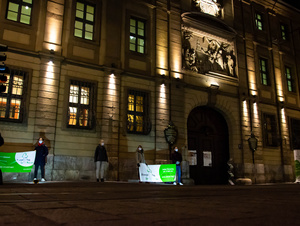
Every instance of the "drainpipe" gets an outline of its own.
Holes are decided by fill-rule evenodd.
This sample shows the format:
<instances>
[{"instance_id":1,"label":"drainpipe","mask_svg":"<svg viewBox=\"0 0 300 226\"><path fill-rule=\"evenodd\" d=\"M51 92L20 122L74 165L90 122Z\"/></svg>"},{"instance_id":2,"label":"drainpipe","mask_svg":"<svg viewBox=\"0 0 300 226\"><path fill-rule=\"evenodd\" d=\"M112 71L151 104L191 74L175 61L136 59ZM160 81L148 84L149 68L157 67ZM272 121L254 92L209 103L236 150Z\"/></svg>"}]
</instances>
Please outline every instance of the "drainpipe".
<instances>
[{"instance_id":1,"label":"drainpipe","mask_svg":"<svg viewBox=\"0 0 300 226\"><path fill-rule=\"evenodd\" d=\"M243 36L244 48L244 53L246 73L247 90L247 94L248 98L250 96L249 77L248 67L247 58L246 39L246 35L244 21L244 13L243 4L242 0L240 0L241 9L242 19ZM243 178L245 175L245 162L244 155L243 134L242 123L241 126L241 130L242 154L242 163L243 165L242 172ZM252 132L252 113L251 102L249 98L248 103L248 107L250 119L250 129ZM240 99L240 104L241 102L241 97ZM239 120L242 122L242 119ZM253 160L254 162L254 158L253 156ZM241 107L241 104L240 105Z\"/></svg>"},{"instance_id":2,"label":"drainpipe","mask_svg":"<svg viewBox=\"0 0 300 226\"><path fill-rule=\"evenodd\" d=\"M167 60L168 66L169 86L169 120L169 124L172 120L172 115L171 117L172 111L171 99L172 97L172 83L171 72L171 68L170 61L171 63L170 56L170 36L170 8L171 8L170 4L170 0L168 0L167 5L167 36L168 56ZM169 158L171 161L172 150L172 146L173 145L169 144Z\"/></svg>"},{"instance_id":3,"label":"drainpipe","mask_svg":"<svg viewBox=\"0 0 300 226\"><path fill-rule=\"evenodd\" d=\"M280 141L280 146L281 160L283 177L283 181L287 181L285 179L284 160L283 148L282 141L282 130L281 126L282 124L280 110L281 107L278 99L277 86L275 70L274 60L273 49L273 45L271 32L271 28L270 24L271 20L268 20L269 36L270 43L271 47L271 56L273 73L274 87L276 103L276 109L278 122Z\"/></svg>"}]
</instances>

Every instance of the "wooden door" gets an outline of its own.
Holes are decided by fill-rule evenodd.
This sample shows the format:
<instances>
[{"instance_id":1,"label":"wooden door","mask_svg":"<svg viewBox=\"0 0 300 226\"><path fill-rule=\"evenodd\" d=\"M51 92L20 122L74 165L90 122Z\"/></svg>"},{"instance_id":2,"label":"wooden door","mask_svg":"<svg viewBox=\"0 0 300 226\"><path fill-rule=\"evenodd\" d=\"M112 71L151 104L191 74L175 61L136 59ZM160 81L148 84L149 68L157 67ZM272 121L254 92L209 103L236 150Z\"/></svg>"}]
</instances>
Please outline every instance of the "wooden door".
<instances>
[{"instance_id":1,"label":"wooden door","mask_svg":"<svg viewBox=\"0 0 300 226\"><path fill-rule=\"evenodd\" d=\"M228 176L227 173L227 162L229 158L228 141L228 130L226 121L222 115L214 109L206 107L198 107L191 112L188 119L188 149L197 151L197 166L190 166L190 176L195 180L195 184L223 184L227 183Z\"/></svg>"}]
</instances>

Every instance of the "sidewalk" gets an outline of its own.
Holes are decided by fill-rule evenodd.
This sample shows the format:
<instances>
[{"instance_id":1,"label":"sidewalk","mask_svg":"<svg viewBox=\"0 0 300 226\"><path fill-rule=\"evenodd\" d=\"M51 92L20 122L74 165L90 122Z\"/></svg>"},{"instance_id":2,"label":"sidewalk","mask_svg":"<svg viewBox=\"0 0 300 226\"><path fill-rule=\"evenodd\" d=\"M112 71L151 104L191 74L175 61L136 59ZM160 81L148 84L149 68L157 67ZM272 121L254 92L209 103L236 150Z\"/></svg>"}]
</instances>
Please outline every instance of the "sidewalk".
<instances>
[{"instance_id":1,"label":"sidewalk","mask_svg":"<svg viewBox=\"0 0 300 226\"><path fill-rule=\"evenodd\" d=\"M121 182L106 182L102 183L90 182L45 182L35 185L31 183L13 183L0 185L0 204L1 212L0 225L38 225L116 225L285 225L298 225L300 202L300 184L276 184L244 186L168 186Z\"/></svg>"}]
</instances>

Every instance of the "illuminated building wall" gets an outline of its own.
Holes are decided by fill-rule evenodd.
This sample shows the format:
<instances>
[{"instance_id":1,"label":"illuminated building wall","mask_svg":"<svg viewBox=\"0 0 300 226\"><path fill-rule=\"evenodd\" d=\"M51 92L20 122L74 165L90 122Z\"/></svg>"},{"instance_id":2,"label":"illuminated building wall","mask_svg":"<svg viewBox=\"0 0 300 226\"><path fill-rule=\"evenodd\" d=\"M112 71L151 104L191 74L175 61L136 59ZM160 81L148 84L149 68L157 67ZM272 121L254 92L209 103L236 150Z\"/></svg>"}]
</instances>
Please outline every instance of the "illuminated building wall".
<instances>
[{"instance_id":1,"label":"illuminated building wall","mask_svg":"<svg viewBox=\"0 0 300 226\"><path fill-rule=\"evenodd\" d=\"M24 81L26 93L23 103L17 101L12 105L15 109L22 105L22 114L11 113L13 119L22 118L21 122L6 121L3 110L0 115L1 132L7 143L6 149L12 150L19 143L23 150L31 150L38 136L44 136L50 152L46 169L47 177L56 180L94 180L93 153L100 139L104 139L108 152L110 165L107 178L111 180L137 180L135 153L137 146L141 144L144 148L147 162L151 164L160 163L169 163L169 148L164 132L171 120L178 129L177 145L187 161L188 141L187 121L192 110L198 107L208 107L221 114L228 126L228 150L237 171L235 176L249 178L256 183L292 181L294 172L293 168L292 143L290 119L299 119L299 38L296 32L299 28L299 12L281 2L269 0L234 1L228 0L218 1L162 0L140 1L97 0L84 1L88 6L87 18L83 16L85 8L74 0L60 0L34 1L32 9L32 19L29 25L6 19L7 1L1 0L0 5L0 42L9 46L7 64L15 70L23 70L27 76ZM285 70L285 66L290 67L295 90L288 91ZM252 131L259 143L253 157L248 142ZM290 40L283 40L279 24L288 25ZM132 101L130 110L128 95L139 96L139 111L133 107L136 102ZM271 120L275 132L265 130ZM266 67L260 65L261 58L267 61ZM261 78L262 71L267 73L268 78ZM260 13L264 21L256 17ZM186 167L184 176L188 177ZM82 21L87 23L80 27Z\"/></svg>"}]
</instances>

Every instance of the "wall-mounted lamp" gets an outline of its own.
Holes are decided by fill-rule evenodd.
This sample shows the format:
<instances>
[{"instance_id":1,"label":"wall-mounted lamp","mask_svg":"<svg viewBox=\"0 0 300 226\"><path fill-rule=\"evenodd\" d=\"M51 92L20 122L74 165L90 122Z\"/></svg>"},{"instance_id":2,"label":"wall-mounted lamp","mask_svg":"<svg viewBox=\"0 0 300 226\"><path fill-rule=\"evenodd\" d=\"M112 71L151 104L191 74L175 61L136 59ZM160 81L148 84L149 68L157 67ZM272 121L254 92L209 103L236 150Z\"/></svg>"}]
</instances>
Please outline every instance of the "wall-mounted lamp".
<instances>
[{"instance_id":1,"label":"wall-mounted lamp","mask_svg":"<svg viewBox=\"0 0 300 226\"><path fill-rule=\"evenodd\" d=\"M248 138L249 147L254 153L257 148L257 145L258 141L256 137L252 131L251 134L251 135L249 139Z\"/></svg>"},{"instance_id":2,"label":"wall-mounted lamp","mask_svg":"<svg viewBox=\"0 0 300 226\"><path fill-rule=\"evenodd\" d=\"M219 85L217 84L212 84L211 83L210 88L214 90L218 90L219 89Z\"/></svg>"}]
</instances>

